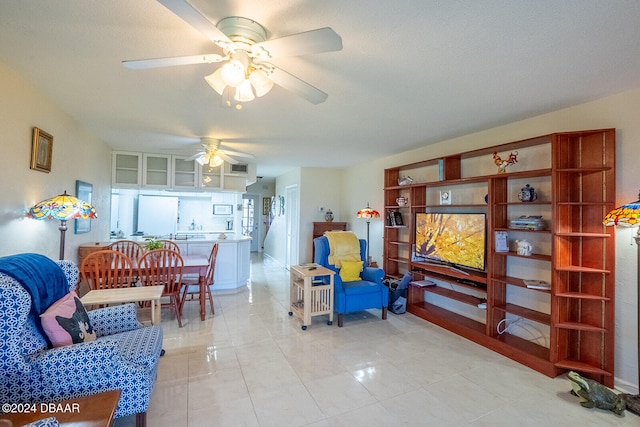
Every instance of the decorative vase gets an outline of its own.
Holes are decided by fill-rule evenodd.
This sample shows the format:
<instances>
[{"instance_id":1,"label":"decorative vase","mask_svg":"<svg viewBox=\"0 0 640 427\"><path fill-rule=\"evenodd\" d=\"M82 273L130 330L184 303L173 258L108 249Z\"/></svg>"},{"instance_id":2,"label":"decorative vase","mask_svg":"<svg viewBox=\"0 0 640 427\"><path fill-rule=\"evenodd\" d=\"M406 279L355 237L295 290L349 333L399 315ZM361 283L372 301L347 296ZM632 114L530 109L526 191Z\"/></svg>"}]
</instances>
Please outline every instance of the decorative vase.
<instances>
[{"instance_id":1,"label":"decorative vase","mask_svg":"<svg viewBox=\"0 0 640 427\"><path fill-rule=\"evenodd\" d=\"M519 200L523 202L532 202L536 200L537 200L537 194L534 188L532 187L528 184L526 184L525 187L521 188L520 192L518 195Z\"/></svg>"},{"instance_id":2,"label":"decorative vase","mask_svg":"<svg viewBox=\"0 0 640 427\"><path fill-rule=\"evenodd\" d=\"M332 222L334 219L334 217L332 212L330 209L326 211L325 216L325 221L328 222Z\"/></svg>"}]
</instances>

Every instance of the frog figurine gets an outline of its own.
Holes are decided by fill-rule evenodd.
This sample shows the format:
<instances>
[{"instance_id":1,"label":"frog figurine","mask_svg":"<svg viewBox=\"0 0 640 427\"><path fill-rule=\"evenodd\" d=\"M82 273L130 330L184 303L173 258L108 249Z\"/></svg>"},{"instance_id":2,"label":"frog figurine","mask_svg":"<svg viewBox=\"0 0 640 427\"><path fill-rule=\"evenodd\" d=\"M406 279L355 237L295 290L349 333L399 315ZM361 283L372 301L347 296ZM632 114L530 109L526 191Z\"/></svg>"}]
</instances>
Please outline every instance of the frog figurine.
<instances>
[{"instance_id":1,"label":"frog figurine","mask_svg":"<svg viewBox=\"0 0 640 427\"><path fill-rule=\"evenodd\" d=\"M571 393L586 400L579 403L582 407L589 408L597 407L596 408L609 410L620 416L624 416L624 412L626 407L625 395L619 395L603 385L593 380L584 378L574 371L570 371L567 376L571 383L572 388Z\"/></svg>"}]
</instances>

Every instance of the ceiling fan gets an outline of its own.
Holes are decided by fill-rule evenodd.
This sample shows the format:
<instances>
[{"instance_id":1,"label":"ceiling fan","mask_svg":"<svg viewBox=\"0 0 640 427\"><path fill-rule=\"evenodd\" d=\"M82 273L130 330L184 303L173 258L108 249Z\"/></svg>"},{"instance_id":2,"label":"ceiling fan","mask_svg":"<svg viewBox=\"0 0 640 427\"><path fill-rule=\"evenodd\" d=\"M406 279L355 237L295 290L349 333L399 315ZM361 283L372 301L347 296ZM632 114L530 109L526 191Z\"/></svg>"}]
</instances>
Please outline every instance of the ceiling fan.
<instances>
[{"instance_id":1,"label":"ceiling fan","mask_svg":"<svg viewBox=\"0 0 640 427\"><path fill-rule=\"evenodd\" d=\"M295 34L275 39L267 40L267 33L264 27L251 19L235 16L227 17L214 24L185 0L157 0L186 22L206 36L223 50L223 55L213 53L189 56L123 61L124 66L134 69L140 69L206 63L225 63L213 73L205 77L208 84L221 95L229 94L234 90L233 100L240 102L248 102L269 92L275 83L315 104L323 103L329 95L319 89L268 62L279 57L296 56L342 50L342 38L332 29L327 27Z\"/></svg>"},{"instance_id":2,"label":"ceiling fan","mask_svg":"<svg viewBox=\"0 0 640 427\"><path fill-rule=\"evenodd\" d=\"M194 160L203 166L208 164L209 166L214 167L220 166L224 162L232 164L236 164L240 162L232 156L253 159L253 155L236 151L232 151L222 148L221 140L209 137L199 138L203 149L186 160Z\"/></svg>"}]
</instances>

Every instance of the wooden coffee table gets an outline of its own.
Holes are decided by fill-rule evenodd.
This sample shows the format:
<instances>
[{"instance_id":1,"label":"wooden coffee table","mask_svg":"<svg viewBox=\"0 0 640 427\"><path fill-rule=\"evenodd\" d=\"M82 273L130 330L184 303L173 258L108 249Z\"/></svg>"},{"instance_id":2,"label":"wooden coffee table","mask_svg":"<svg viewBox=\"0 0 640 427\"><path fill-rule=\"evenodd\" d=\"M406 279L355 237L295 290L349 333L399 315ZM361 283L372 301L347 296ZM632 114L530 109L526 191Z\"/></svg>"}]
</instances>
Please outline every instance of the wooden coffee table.
<instances>
[{"instance_id":1,"label":"wooden coffee table","mask_svg":"<svg viewBox=\"0 0 640 427\"><path fill-rule=\"evenodd\" d=\"M31 404L30 408L36 411L26 412L26 408L16 406L16 410L21 409L21 413L16 413L0 414L0 419L9 419L13 424L13 426L19 426L39 420L51 417L55 417L62 427L108 427L112 425L114 415L121 394L120 390L115 390L76 398L49 403L37 403Z\"/></svg>"},{"instance_id":2,"label":"wooden coffee table","mask_svg":"<svg viewBox=\"0 0 640 427\"><path fill-rule=\"evenodd\" d=\"M147 286L109 289L91 290L81 298L81 302L85 305L100 305L149 301L151 302L151 322L155 325L159 325L161 320L161 296L165 287L164 286Z\"/></svg>"}]
</instances>

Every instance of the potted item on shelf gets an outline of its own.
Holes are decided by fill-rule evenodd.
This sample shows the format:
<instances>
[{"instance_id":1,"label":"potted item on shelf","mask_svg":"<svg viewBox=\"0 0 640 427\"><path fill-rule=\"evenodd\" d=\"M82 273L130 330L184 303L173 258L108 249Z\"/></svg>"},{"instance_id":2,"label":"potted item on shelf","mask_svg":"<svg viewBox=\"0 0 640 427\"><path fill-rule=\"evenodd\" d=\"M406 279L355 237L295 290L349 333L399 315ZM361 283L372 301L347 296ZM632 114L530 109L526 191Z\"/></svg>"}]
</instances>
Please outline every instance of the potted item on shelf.
<instances>
[{"instance_id":1,"label":"potted item on shelf","mask_svg":"<svg viewBox=\"0 0 640 427\"><path fill-rule=\"evenodd\" d=\"M329 209L328 209L325 214L325 221L327 222L331 222L335 219L334 218L332 211Z\"/></svg>"},{"instance_id":2,"label":"potted item on shelf","mask_svg":"<svg viewBox=\"0 0 640 427\"><path fill-rule=\"evenodd\" d=\"M516 242L517 254L523 256L529 256L532 254L533 248L531 244L526 240L516 240Z\"/></svg>"},{"instance_id":3,"label":"potted item on shelf","mask_svg":"<svg viewBox=\"0 0 640 427\"><path fill-rule=\"evenodd\" d=\"M525 187L522 187L519 194L518 195L518 199L522 202L532 202L536 200L537 200L537 194L534 188L535 187L532 187L528 184L526 184Z\"/></svg>"},{"instance_id":4,"label":"potted item on shelf","mask_svg":"<svg viewBox=\"0 0 640 427\"><path fill-rule=\"evenodd\" d=\"M396 202L398 206L402 207L408 204L408 198L404 197L400 197L396 199Z\"/></svg>"}]
</instances>

